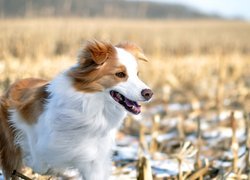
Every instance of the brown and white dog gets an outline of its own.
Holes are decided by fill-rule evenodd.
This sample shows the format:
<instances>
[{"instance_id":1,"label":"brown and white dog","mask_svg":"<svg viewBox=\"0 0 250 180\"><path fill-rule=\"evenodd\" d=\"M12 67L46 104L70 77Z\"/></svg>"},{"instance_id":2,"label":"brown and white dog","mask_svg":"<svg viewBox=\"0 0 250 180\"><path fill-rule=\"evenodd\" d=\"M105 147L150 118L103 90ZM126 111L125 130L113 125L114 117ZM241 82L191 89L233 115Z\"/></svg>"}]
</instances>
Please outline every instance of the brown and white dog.
<instances>
[{"instance_id":1,"label":"brown and white dog","mask_svg":"<svg viewBox=\"0 0 250 180\"><path fill-rule=\"evenodd\" d=\"M119 127L127 112L134 114L139 114L141 110L138 101L149 101L154 93L138 78L137 59L147 60L140 48L131 43L122 43L116 46L106 42L91 41L80 51L77 64L60 74L51 81L39 79L24 79L14 83L0 99L0 151L2 167L5 179L10 179L11 175L14 170L19 170L23 165L31 167L36 172L42 174L58 174L70 169L77 169L84 180L107 180L110 172L111 156L111 149L113 142L115 130Z\"/></svg>"}]
</instances>

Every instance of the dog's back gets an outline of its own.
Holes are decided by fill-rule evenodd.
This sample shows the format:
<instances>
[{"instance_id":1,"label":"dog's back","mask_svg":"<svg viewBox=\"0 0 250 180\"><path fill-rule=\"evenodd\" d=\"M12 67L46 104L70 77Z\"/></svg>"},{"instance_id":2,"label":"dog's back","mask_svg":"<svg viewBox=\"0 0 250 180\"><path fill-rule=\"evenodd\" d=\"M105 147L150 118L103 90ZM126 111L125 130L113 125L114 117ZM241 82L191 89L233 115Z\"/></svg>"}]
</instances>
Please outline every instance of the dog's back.
<instances>
[{"instance_id":1,"label":"dog's back","mask_svg":"<svg viewBox=\"0 0 250 180\"><path fill-rule=\"evenodd\" d=\"M14 124L11 123L10 118L10 113L9 113L11 109L16 109L24 115L27 122L25 123L31 123L36 120L33 118L37 117L39 109L35 111L33 110L37 114L31 113L33 114L26 114L30 109L35 108L34 103L42 103L41 98L47 95L44 92L44 84L46 84L46 81L38 79L25 79L14 83L0 99L0 152L1 162L5 179L9 179L11 177L13 170L20 170L22 163L22 156L21 151L19 147L15 145L15 140L16 134L18 130L16 129ZM40 99L37 99L37 95L41 97ZM25 97L29 95L29 98ZM34 101L35 98L37 102ZM11 178L15 179L14 177Z\"/></svg>"},{"instance_id":2,"label":"dog's back","mask_svg":"<svg viewBox=\"0 0 250 180\"><path fill-rule=\"evenodd\" d=\"M5 174L5 179L9 179L11 176L13 170L19 170L21 166L21 153L19 148L15 146L14 141L15 134L15 130L14 128L9 121L9 115L8 111L9 107L9 103L7 99L5 97L1 97L0 102L0 150L1 162L3 170L4 176Z\"/></svg>"}]
</instances>

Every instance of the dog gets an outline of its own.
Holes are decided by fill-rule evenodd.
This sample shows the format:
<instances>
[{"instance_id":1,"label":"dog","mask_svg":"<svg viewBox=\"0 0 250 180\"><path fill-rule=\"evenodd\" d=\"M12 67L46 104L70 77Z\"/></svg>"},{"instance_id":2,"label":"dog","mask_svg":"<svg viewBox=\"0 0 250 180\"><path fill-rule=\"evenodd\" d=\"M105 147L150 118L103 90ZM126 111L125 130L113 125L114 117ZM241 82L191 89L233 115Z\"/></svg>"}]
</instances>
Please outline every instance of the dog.
<instances>
[{"instance_id":1,"label":"dog","mask_svg":"<svg viewBox=\"0 0 250 180\"><path fill-rule=\"evenodd\" d=\"M79 53L76 64L58 75L50 81L32 78L20 80L13 84L0 99L0 142L1 162L5 179L10 179L12 175L13 171L19 171L22 166L27 166L33 169L33 171L43 175L48 174L57 175L71 169L77 169L83 180L107 180L111 170L111 157L112 153L111 149L114 142L114 135L116 131L120 126L127 113L138 114L141 112L141 107L138 102L144 102L149 101L152 97L153 93L147 85L138 78L138 60L148 61L142 50L137 45L127 42L121 43L115 46L108 42L94 40L86 43Z\"/></svg>"}]
</instances>

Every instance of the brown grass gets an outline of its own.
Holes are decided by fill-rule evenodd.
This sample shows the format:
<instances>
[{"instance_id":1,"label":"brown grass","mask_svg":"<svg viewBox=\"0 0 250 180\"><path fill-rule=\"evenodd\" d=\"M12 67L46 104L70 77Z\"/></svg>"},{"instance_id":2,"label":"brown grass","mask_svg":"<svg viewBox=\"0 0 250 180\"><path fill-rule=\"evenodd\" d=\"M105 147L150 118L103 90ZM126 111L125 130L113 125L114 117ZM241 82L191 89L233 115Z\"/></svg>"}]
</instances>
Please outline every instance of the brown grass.
<instances>
[{"instance_id":1,"label":"brown grass","mask_svg":"<svg viewBox=\"0 0 250 180\"><path fill-rule=\"evenodd\" d=\"M90 39L97 39L108 40L115 43L125 40L133 41L140 45L149 57L150 63L141 63L141 75L150 85L154 87L157 95L162 97L163 89L169 89L166 86L182 91L184 89L189 91L182 92L193 98L204 98L216 96L217 81L222 81L223 85L231 86L229 91L225 92L224 96L235 95L235 88L241 88L240 93L245 95L247 89L245 82L249 75L249 71L250 43L249 38L250 24L242 22L220 21L142 21L122 20L114 19L110 20L104 19L28 19L24 20L20 19L0 20L0 71L3 72L0 78L1 86L2 91L11 82L18 78L33 76L40 77L50 78L66 67L74 63L77 52L82 43Z\"/></svg>"}]
</instances>

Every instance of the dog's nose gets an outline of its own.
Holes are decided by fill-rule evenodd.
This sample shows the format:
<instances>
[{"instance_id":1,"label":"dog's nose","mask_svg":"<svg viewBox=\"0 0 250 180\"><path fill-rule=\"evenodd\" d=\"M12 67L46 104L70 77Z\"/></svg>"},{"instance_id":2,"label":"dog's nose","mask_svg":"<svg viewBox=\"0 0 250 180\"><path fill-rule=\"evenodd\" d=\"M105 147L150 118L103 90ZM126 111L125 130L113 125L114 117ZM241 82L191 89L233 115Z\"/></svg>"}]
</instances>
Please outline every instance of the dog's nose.
<instances>
[{"instance_id":1,"label":"dog's nose","mask_svg":"<svg viewBox=\"0 0 250 180\"><path fill-rule=\"evenodd\" d=\"M144 89L141 91L141 95L147 100L150 100L153 95L153 94L152 90L148 89Z\"/></svg>"}]
</instances>

